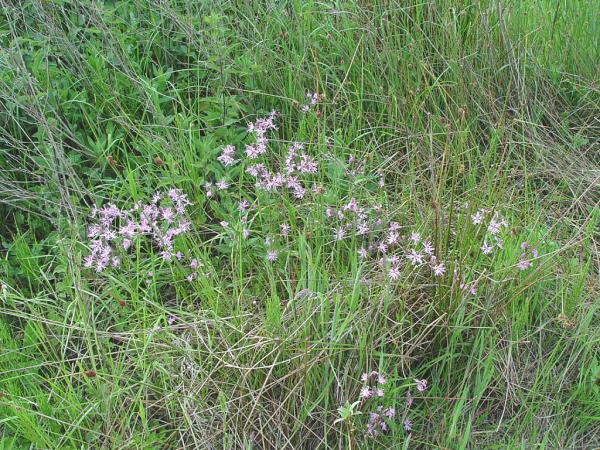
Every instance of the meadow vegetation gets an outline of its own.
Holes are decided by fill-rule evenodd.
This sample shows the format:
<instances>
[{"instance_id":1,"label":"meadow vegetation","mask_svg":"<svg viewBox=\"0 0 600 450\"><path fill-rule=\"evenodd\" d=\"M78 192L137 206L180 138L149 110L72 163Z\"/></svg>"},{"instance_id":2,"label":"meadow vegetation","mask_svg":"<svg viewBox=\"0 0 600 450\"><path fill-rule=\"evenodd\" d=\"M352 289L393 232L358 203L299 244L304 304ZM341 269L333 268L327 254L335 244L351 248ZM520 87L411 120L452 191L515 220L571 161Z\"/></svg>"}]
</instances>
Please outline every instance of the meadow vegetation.
<instances>
[{"instance_id":1,"label":"meadow vegetation","mask_svg":"<svg viewBox=\"0 0 600 450\"><path fill-rule=\"evenodd\" d=\"M0 449L138 448L142 449L597 448L600 444L600 17L594 0L184 1L0 0L0 440Z\"/></svg>"}]
</instances>

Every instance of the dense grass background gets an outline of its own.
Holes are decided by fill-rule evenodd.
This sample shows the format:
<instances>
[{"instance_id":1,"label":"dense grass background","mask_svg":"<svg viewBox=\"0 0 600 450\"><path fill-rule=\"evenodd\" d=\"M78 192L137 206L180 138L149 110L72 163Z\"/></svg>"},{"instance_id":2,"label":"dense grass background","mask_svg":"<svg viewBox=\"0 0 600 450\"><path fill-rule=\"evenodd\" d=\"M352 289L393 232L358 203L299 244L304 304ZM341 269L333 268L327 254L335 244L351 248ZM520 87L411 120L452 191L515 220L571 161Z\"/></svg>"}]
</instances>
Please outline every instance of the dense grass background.
<instances>
[{"instance_id":1,"label":"dense grass background","mask_svg":"<svg viewBox=\"0 0 600 450\"><path fill-rule=\"evenodd\" d=\"M2 215L0 330L0 448L594 448L600 446L599 210L600 190L600 21L594 0L309 2L305 1L126 1L0 0L0 211ZM201 185L225 175L216 158L222 145L247 143L245 126L275 108L279 113L274 142L303 141L320 166L316 180L325 193L310 203L257 194L244 183L234 184L234 195L255 197L257 238L245 244L223 232L220 221L234 222L235 201L227 196L212 202ZM193 231L178 244L202 260L209 275L188 284L183 268L162 263L159 255L134 256L126 269L97 274L82 267L90 208L110 201L124 207L170 187L180 188L190 196ZM354 240L335 241L323 214L325 206L345 204L352 197L367 205L383 204L382 216L431 238L438 253L453 262L444 278L405 273L393 284L373 264L358 261ZM362 402L347 416L339 408L358 399L361 372L379 370L387 375L385 402L399 413L389 433L373 438L364 435L370 404ZM468 219L478 207L499 210L509 223L504 248L487 258L478 251L483 235ZM265 262L262 240L284 221L292 224L291 236L276 262ZM411 433L402 430L405 393L418 377L430 383L410 408ZM515 270L522 241L533 243L541 253L531 269ZM463 296L450 272L454 268L480 281L476 296ZM299 107L308 91L325 94L324 101L305 115ZM366 165L363 176L345 174L350 154ZM273 144L270 158L277 160L283 153Z\"/></svg>"}]
</instances>

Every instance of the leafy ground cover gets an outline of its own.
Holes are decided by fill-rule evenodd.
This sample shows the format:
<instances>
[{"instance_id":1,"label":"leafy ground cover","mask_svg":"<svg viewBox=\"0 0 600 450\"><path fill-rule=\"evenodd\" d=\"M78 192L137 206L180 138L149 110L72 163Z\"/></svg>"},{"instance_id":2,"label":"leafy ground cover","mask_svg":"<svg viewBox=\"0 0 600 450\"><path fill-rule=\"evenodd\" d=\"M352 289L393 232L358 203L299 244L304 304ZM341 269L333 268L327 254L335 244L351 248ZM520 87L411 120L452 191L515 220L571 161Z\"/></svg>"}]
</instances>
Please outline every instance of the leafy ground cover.
<instances>
[{"instance_id":1,"label":"leafy ground cover","mask_svg":"<svg viewBox=\"0 0 600 450\"><path fill-rule=\"evenodd\" d=\"M250 1L0 1L0 209L2 224L0 315L0 448L253 448L594 448L600 446L599 280L600 196L600 22L594 1Z\"/></svg>"}]
</instances>

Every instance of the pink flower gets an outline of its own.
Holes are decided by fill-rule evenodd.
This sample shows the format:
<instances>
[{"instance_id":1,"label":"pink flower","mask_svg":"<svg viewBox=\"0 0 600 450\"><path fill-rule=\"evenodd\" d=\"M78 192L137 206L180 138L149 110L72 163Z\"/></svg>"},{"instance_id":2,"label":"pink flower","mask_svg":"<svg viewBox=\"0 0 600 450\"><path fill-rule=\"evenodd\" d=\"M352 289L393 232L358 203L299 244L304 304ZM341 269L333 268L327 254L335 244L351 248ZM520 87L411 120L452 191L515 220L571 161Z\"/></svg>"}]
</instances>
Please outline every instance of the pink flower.
<instances>
[{"instance_id":1,"label":"pink flower","mask_svg":"<svg viewBox=\"0 0 600 450\"><path fill-rule=\"evenodd\" d=\"M232 145L227 145L222 149L222 153L221 154L217 159L225 166L229 166L234 164L235 162L234 155L235 151L235 147Z\"/></svg>"},{"instance_id":2,"label":"pink flower","mask_svg":"<svg viewBox=\"0 0 600 450\"><path fill-rule=\"evenodd\" d=\"M393 267L389 270L388 275L390 279L390 280L395 281L399 278L400 274L400 271L398 267Z\"/></svg>"},{"instance_id":3,"label":"pink flower","mask_svg":"<svg viewBox=\"0 0 600 450\"><path fill-rule=\"evenodd\" d=\"M421 238L419 233L417 232L412 232L410 238L415 244L419 242Z\"/></svg>"},{"instance_id":4,"label":"pink flower","mask_svg":"<svg viewBox=\"0 0 600 450\"><path fill-rule=\"evenodd\" d=\"M343 228L342 227L338 227L335 231L334 233L334 237L336 241L342 240L344 237L345 232Z\"/></svg>"},{"instance_id":5,"label":"pink flower","mask_svg":"<svg viewBox=\"0 0 600 450\"><path fill-rule=\"evenodd\" d=\"M398 266L400 263L400 259L397 255L393 255L388 257L388 261L394 266Z\"/></svg>"},{"instance_id":6,"label":"pink flower","mask_svg":"<svg viewBox=\"0 0 600 450\"><path fill-rule=\"evenodd\" d=\"M427 388L427 380L425 379L420 379L422 380L417 379L413 380L415 381L417 389L420 392L424 392Z\"/></svg>"},{"instance_id":7,"label":"pink flower","mask_svg":"<svg viewBox=\"0 0 600 450\"><path fill-rule=\"evenodd\" d=\"M363 247L361 247L358 251L358 255L362 258L366 258L368 254L367 250Z\"/></svg>"},{"instance_id":8,"label":"pink flower","mask_svg":"<svg viewBox=\"0 0 600 450\"><path fill-rule=\"evenodd\" d=\"M403 422L403 427L406 432L407 432L411 431L412 427L412 421L411 423L410 419L406 418Z\"/></svg>"},{"instance_id":9,"label":"pink flower","mask_svg":"<svg viewBox=\"0 0 600 450\"><path fill-rule=\"evenodd\" d=\"M290 230L290 226L288 224L284 223L283 223L281 224L280 225L280 234L283 236L288 236Z\"/></svg>"},{"instance_id":10,"label":"pink flower","mask_svg":"<svg viewBox=\"0 0 600 450\"><path fill-rule=\"evenodd\" d=\"M526 270L533 265L531 262L523 258L523 254L522 256L522 260L521 258L517 264L517 267L522 271Z\"/></svg>"},{"instance_id":11,"label":"pink flower","mask_svg":"<svg viewBox=\"0 0 600 450\"><path fill-rule=\"evenodd\" d=\"M488 226L488 232L493 235L497 235L500 231L500 227L506 227L507 223L502 219L498 219L498 213L495 213Z\"/></svg>"},{"instance_id":12,"label":"pink flower","mask_svg":"<svg viewBox=\"0 0 600 450\"><path fill-rule=\"evenodd\" d=\"M229 185L224 178L216 183L216 187L220 190L226 190L229 186Z\"/></svg>"},{"instance_id":13,"label":"pink flower","mask_svg":"<svg viewBox=\"0 0 600 450\"><path fill-rule=\"evenodd\" d=\"M248 229L244 227L242 230L242 237L245 239L247 239L249 235L249 231Z\"/></svg>"},{"instance_id":14,"label":"pink flower","mask_svg":"<svg viewBox=\"0 0 600 450\"><path fill-rule=\"evenodd\" d=\"M360 397L364 399L368 399L372 397L374 394L374 393L369 386L365 386L361 389L360 393Z\"/></svg>"},{"instance_id":15,"label":"pink flower","mask_svg":"<svg viewBox=\"0 0 600 450\"><path fill-rule=\"evenodd\" d=\"M440 276L444 274L445 272L445 267L443 262L440 262L442 263L432 265L432 269L434 273L435 276Z\"/></svg>"},{"instance_id":16,"label":"pink flower","mask_svg":"<svg viewBox=\"0 0 600 450\"><path fill-rule=\"evenodd\" d=\"M317 174L317 163L311 158L305 154L300 154L300 161L297 166L297 168L300 173L311 174Z\"/></svg>"},{"instance_id":17,"label":"pink flower","mask_svg":"<svg viewBox=\"0 0 600 450\"><path fill-rule=\"evenodd\" d=\"M490 245L485 241L481 247L481 250L483 254L490 254L493 250L494 247Z\"/></svg>"},{"instance_id":18,"label":"pink flower","mask_svg":"<svg viewBox=\"0 0 600 450\"><path fill-rule=\"evenodd\" d=\"M357 233L359 235L364 235L368 233L369 232L369 228L366 222L363 221L358 224Z\"/></svg>"},{"instance_id":19,"label":"pink flower","mask_svg":"<svg viewBox=\"0 0 600 450\"><path fill-rule=\"evenodd\" d=\"M406 407L409 408L410 408L413 403L414 400L410 391L408 389L406 392Z\"/></svg>"},{"instance_id":20,"label":"pink flower","mask_svg":"<svg viewBox=\"0 0 600 450\"><path fill-rule=\"evenodd\" d=\"M432 255L434 250L434 249L430 241L429 240L425 240L424 242L423 240L423 250L425 254Z\"/></svg>"},{"instance_id":21,"label":"pink flower","mask_svg":"<svg viewBox=\"0 0 600 450\"><path fill-rule=\"evenodd\" d=\"M360 378L361 381L363 382L367 382L368 380L369 375L367 373L363 373Z\"/></svg>"},{"instance_id":22,"label":"pink flower","mask_svg":"<svg viewBox=\"0 0 600 450\"><path fill-rule=\"evenodd\" d=\"M407 259L415 266L422 263L423 261L423 256L421 253L417 253L414 249L411 249L410 253L406 255Z\"/></svg>"},{"instance_id":23,"label":"pink flower","mask_svg":"<svg viewBox=\"0 0 600 450\"><path fill-rule=\"evenodd\" d=\"M175 216L175 214L172 208L168 207L166 208L161 208L161 214L162 218L165 222L170 223L172 222Z\"/></svg>"},{"instance_id":24,"label":"pink flower","mask_svg":"<svg viewBox=\"0 0 600 450\"><path fill-rule=\"evenodd\" d=\"M137 226L136 225L132 220L128 219L127 221L127 225L121 228L120 232L124 237L131 238L136 234L136 230Z\"/></svg>"},{"instance_id":25,"label":"pink flower","mask_svg":"<svg viewBox=\"0 0 600 450\"><path fill-rule=\"evenodd\" d=\"M275 250L269 250L266 257L268 261L273 262L277 259L277 251Z\"/></svg>"},{"instance_id":26,"label":"pink flower","mask_svg":"<svg viewBox=\"0 0 600 450\"><path fill-rule=\"evenodd\" d=\"M474 225L478 225L482 223L484 216L484 211L482 210L478 210L476 213L471 216L472 224Z\"/></svg>"}]
</instances>

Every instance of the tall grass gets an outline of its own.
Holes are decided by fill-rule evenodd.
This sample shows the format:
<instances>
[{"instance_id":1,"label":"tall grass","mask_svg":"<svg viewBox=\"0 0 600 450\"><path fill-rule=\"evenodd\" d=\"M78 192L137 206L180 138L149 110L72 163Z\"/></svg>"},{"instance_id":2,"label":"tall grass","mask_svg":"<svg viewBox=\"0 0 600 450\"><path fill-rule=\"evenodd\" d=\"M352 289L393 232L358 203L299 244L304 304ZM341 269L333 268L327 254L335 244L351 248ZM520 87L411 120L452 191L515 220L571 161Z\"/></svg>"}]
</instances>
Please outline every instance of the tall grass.
<instances>
[{"instance_id":1,"label":"tall grass","mask_svg":"<svg viewBox=\"0 0 600 450\"><path fill-rule=\"evenodd\" d=\"M2 236L0 344L0 443L5 448L594 448L600 445L599 281L600 111L597 22L594 2L529 1L203 2L132 0L118 2L0 1L0 139ZM175 249L203 264L192 282L187 262L165 263L156 247L140 241L117 268L97 273L84 266L92 206L112 203L125 210L173 187L189 197L190 231L176 239ZM298 140L318 163L318 172L306 180L317 189L301 201L286 193L264 193L238 166L224 167L217 159L224 145L237 145L239 159L252 138L245 127L273 110L279 111L265 160L273 168L283 163L287 146ZM353 198L384 225L399 222L403 262L412 231L430 240L446 272L440 276L404 261L398 279L389 279L390 266L357 255L363 239L351 233L335 241L335 222L326 217L327 207L336 211ZM486 256L480 247L492 238L485 229L495 210L507 221L502 245ZM379 405L397 411L386 432L368 436L369 414ZM361 399L362 375L374 371L385 375L384 397ZM237 202L244 197L252 202L250 238L243 240ZM530 267L519 271L523 242L537 248ZM303 113L307 93L323 94L322 101ZM204 186L224 177L232 185L224 192ZM472 215L486 209L486 223L475 225ZM264 256L273 248L279 253L272 263ZM466 283L477 283L474 294L460 286ZM280 234L281 223L291 226L287 237ZM427 389L418 391L416 381L426 379Z\"/></svg>"}]
</instances>

